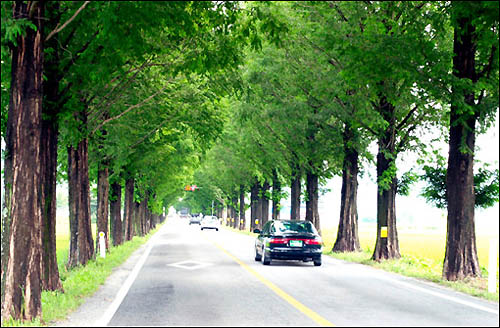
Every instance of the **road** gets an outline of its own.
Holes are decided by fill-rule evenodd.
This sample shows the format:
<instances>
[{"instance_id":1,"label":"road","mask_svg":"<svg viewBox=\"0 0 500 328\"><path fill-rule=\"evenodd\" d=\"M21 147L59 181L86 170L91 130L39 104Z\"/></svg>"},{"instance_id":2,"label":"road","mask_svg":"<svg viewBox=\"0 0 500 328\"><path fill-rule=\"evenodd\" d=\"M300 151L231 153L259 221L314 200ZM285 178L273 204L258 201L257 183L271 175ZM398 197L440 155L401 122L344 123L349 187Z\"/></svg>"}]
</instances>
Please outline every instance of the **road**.
<instances>
[{"instance_id":1,"label":"road","mask_svg":"<svg viewBox=\"0 0 500 328\"><path fill-rule=\"evenodd\" d=\"M171 218L149 242L139 259L135 260L134 268L120 284L120 289L113 297L113 301L102 302L99 314L93 316L97 326L332 326L499 326L498 303L488 302L435 285L404 277L366 266L340 261L323 255L323 265L316 268L312 263L273 261L269 267L254 261L253 243L255 238L223 229L201 231L197 225L190 226L185 220Z\"/></svg>"}]
</instances>

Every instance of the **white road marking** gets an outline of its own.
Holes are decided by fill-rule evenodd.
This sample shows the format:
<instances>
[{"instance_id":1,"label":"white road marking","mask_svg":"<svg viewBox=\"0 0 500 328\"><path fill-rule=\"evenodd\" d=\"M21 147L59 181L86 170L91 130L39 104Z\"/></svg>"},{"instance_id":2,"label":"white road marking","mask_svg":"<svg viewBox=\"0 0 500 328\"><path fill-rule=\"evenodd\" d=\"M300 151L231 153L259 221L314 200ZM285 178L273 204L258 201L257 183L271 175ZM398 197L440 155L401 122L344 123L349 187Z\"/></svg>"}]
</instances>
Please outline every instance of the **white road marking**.
<instances>
[{"instance_id":1,"label":"white road marking","mask_svg":"<svg viewBox=\"0 0 500 328\"><path fill-rule=\"evenodd\" d=\"M406 287L444 299L460 304L481 310L487 312L499 315L499 311L467 301L451 296L450 296L424 288L416 286L412 284L395 279L384 277L379 278L385 280L392 282L402 285Z\"/></svg>"},{"instance_id":2,"label":"white road marking","mask_svg":"<svg viewBox=\"0 0 500 328\"><path fill-rule=\"evenodd\" d=\"M156 233L150 239L147 244L147 248L140 259L136 264L132 271L120 289L112 303L106 310L104 314L100 319L95 322L94 326L99 327L104 327L109 323L124 299L128 292L131 286L137 277L138 274L144 264L152 249L155 244L156 237L159 233L166 225L164 225L161 230Z\"/></svg>"},{"instance_id":3,"label":"white road marking","mask_svg":"<svg viewBox=\"0 0 500 328\"><path fill-rule=\"evenodd\" d=\"M213 265L211 263L207 263L195 261L188 260L186 261L178 262L176 263L168 264L168 266L171 266L189 270L193 270L202 268Z\"/></svg>"}]
</instances>

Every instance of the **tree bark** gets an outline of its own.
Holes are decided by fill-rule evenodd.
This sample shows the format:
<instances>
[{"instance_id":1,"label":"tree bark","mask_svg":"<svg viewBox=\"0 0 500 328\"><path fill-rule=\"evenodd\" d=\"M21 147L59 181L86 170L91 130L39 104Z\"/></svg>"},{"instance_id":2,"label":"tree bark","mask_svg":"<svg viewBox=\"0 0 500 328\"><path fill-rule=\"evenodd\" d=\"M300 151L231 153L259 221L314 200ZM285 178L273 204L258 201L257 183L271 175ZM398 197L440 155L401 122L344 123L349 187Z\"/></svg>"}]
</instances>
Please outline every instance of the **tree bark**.
<instances>
[{"instance_id":1,"label":"tree bark","mask_svg":"<svg viewBox=\"0 0 500 328\"><path fill-rule=\"evenodd\" d=\"M90 201L89 171L88 164L88 139L86 138L79 142L76 148L72 146L68 146L68 179L70 223L70 248L67 266L70 268L79 265L84 265L94 257L94 247L91 226ZM79 113L83 123L86 124L86 113Z\"/></svg>"},{"instance_id":2,"label":"tree bark","mask_svg":"<svg viewBox=\"0 0 500 328\"><path fill-rule=\"evenodd\" d=\"M227 219L228 225L229 227L233 227L233 213L232 206L228 204L227 206L226 204Z\"/></svg>"},{"instance_id":3,"label":"tree bark","mask_svg":"<svg viewBox=\"0 0 500 328\"><path fill-rule=\"evenodd\" d=\"M238 201L238 197L232 197L232 214L234 219L233 226L231 227L235 228L239 227L239 218L236 208L237 210Z\"/></svg>"},{"instance_id":4,"label":"tree bark","mask_svg":"<svg viewBox=\"0 0 500 328\"><path fill-rule=\"evenodd\" d=\"M111 225L110 223L111 231L111 235L114 247L120 245L123 243L123 232L121 216L121 186L118 182L114 182L111 184L110 199L110 215Z\"/></svg>"},{"instance_id":5,"label":"tree bark","mask_svg":"<svg viewBox=\"0 0 500 328\"><path fill-rule=\"evenodd\" d=\"M358 175L358 152L353 148L348 146L352 139L352 132L348 126L346 126L343 133L344 145L344 152L341 197L341 206L338 231L337 237L334 245L332 249L333 252L356 252L361 250L358 233L357 193L358 185L357 177Z\"/></svg>"},{"instance_id":6,"label":"tree bark","mask_svg":"<svg viewBox=\"0 0 500 328\"><path fill-rule=\"evenodd\" d=\"M126 180L125 187L124 222L123 226L124 228L124 241L128 241L132 239L134 235L133 221L134 213L134 204L133 200L134 194L134 178L129 178Z\"/></svg>"},{"instance_id":7,"label":"tree bark","mask_svg":"<svg viewBox=\"0 0 500 328\"><path fill-rule=\"evenodd\" d=\"M293 173L292 177L291 186L291 214L290 216L291 220L300 220L300 213L301 179L301 175L298 169L299 168L296 168Z\"/></svg>"},{"instance_id":8,"label":"tree bark","mask_svg":"<svg viewBox=\"0 0 500 328\"><path fill-rule=\"evenodd\" d=\"M17 46L12 46L11 92L6 130L5 181L4 229L2 238L2 260L1 313L2 321L9 318L30 320L42 315L40 273L42 241L42 208L40 198L41 169L40 164L40 149L42 106L43 37L44 2L25 2L17 1L14 5L14 20L27 19L36 26L36 31L28 27L23 34L17 37Z\"/></svg>"},{"instance_id":9,"label":"tree bark","mask_svg":"<svg viewBox=\"0 0 500 328\"><path fill-rule=\"evenodd\" d=\"M43 212L42 223L42 258L41 262L42 282L42 289L54 291L56 290L63 291L58 269L56 247L56 207L57 159L57 149L58 137L57 118L53 117L50 119L42 120L42 132L40 153L41 169L41 199Z\"/></svg>"},{"instance_id":10,"label":"tree bark","mask_svg":"<svg viewBox=\"0 0 500 328\"><path fill-rule=\"evenodd\" d=\"M108 223L109 213L109 170L105 163L99 163L98 176L97 204L97 234L99 235L100 232L104 232L105 247L105 251L109 251L109 233L108 229L109 221ZM100 254L100 248L99 238L96 238L96 252Z\"/></svg>"},{"instance_id":11,"label":"tree bark","mask_svg":"<svg viewBox=\"0 0 500 328\"><path fill-rule=\"evenodd\" d=\"M133 205L133 223L134 235L141 236L143 235L142 231L141 218L142 213L141 212L141 203L134 200Z\"/></svg>"},{"instance_id":12,"label":"tree bark","mask_svg":"<svg viewBox=\"0 0 500 328\"><path fill-rule=\"evenodd\" d=\"M261 189L261 204L262 210L261 208L262 214L262 221L261 226L263 227L269 219L269 199L268 192L270 188L270 184L266 180L263 185Z\"/></svg>"},{"instance_id":13,"label":"tree bark","mask_svg":"<svg viewBox=\"0 0 500 328\"><path fill-rule=\"evenodd\" d=\"M278 177L276 169L274 169L273 172L273 176L272 197L272 219L275 220L279 220L280 216L280 212L281 190L281 184Z\"/></svg>"},{"instance_id":14,"label":"tree bark","mask_svg":"<svg viewBox=\"0 0 500 328\"><path fill-rule=\"evenodd\" d=\"M250 198L251 204L250 203L251 214L250 231L252 231L255 229L259 228L259 226L256 222L256 220L258 220L260 216L258 213L259 203L259 195L258 197L259 189L259 184L257 180L255 179L254 183L251 188L251 200Z\"/></svg>"},{"instance_id":15,"label":"tree bark","mask_svg":"<svg viewBox=\"0 0 500 328\"><path fill-rule=\"evenodd\" d=\"M463 279L467 277L476 277L481 275L477 254L475 234L475 224L474 211L475 201L473 168L475 137L476 114L470 114L458 104L451 102L449 145L449 155L446 181L448 210L446 251L443 266L443 278L453 281ZM454 75L461 79L469 79L476 82L475 63L476 49L475 32L472 22L473 17L466 17L458 20L458 26L455 27L453 69ZM474 106L474 93L465 93L454 88L453 93L458 94L455 98L462 97L469 106Z\"/></svg>"},{"instance_id":16,"label":"tree bark","mask_svg":"<svg viewBox=\"0 0 500 328\"><path fill-rule=\"evenodd\" d=\"M321 234L320 221L318 206L319 195L318 194L318 177L315 173L308 172L306 175L306 181L307 181L306 185L307 193L308 197L306 201L306 215L305 219L313 224L319 233Z\"/></svg>"},{"instance_id":17,"label":"tree bark","mask_svg":"<svg viewBox=\"0 0 500 328\"><path fill-rule=\"evenodd\" d=\"M395 163L397 155L395 148L395 139L394 107L383 98L381 100L380 111L385 119L389 124L383 136L378 140L379 148L377 156L377 179L378 183L377 194L377 236L376 243L372 259L378 261L385 259L395 259L400 258L399 246L396 223L396 209L395 205L397 182L395 171Z\"/></svg>"},{"instance_id":18,"label":"tree bark","mask_svg":"<svg viewBox=\"0 0 500 328\"><path fill-rule=\"evenodd\" d=\"M56 290L63 291L58 269L56 249L56 195L57 173L58 139L59 130L57 115L60 109L59 82L61 79L59 52L55 50L48 59L44 57L44 74L46 78L43 83L44 94L42 120L41 145L40 151L41 169L41 197L43 213L41 273L42 273L42 289L54 291ZM60 14L59 10L60 4L57 2L49 2L46 9L47 23L47 28L51 30L58 24ZM44 46L50 48L57 49L58 38L56 36Z\"/></svg>"},{"instance_id":19,"label":"tree bark","mask_svg":"<svg viewBox=\"0 0 500 328\"><path fill-rule=\"evenodd\" d=\"M244 230L245 224L245 189L243 185L240 185L240 193L239 210L239 222L238 229L240 230Z\"/></svg>"}]
</instances>

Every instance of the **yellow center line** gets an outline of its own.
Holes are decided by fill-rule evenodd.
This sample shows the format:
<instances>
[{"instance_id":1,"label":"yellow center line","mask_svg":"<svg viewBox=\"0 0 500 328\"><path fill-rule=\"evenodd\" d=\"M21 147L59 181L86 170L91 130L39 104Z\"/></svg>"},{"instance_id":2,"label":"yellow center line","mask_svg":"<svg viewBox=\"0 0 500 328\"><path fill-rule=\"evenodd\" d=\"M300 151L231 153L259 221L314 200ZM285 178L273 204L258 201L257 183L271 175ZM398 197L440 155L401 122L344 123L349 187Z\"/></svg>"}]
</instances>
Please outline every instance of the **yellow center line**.
<instances>
[{"instance_id":1,"label":"yellow center line","mask_svg":"<svg viewBox=\"0 0 500 328\"><path fill-rule=\"evenodd\" d=\"M322 326L332 327L336 326L306 306L301 303L277 286L247 265L229 252L217 243L217 242L210 240L214 245L222 251L246 270L253 275L269 288L275 293L294 307L317 323ZM208 240L204 235L203 237Z\"/></svg>"}]
</instances>

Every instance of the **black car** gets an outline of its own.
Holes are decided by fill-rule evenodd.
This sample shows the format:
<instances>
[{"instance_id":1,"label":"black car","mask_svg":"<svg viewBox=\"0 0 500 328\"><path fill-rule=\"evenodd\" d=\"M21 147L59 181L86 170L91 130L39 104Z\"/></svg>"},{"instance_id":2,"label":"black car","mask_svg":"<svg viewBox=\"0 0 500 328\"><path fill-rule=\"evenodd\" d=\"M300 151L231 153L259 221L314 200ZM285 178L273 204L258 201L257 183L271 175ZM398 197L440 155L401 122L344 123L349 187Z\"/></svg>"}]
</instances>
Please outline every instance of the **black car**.
<instances>
[{"instance_id":1,"label":"black car","mask_svg":"<svg viewBox=\"0 0 500 328\"><path fill-rule=\"evenodd\" d=\"M265 265L269 265L273 259L288 260L292 260L313 261L315 266L320 266L322 262L321 258L322 250L322 239L312 223L308 221L288 220L271 220L265 224L262 231L255 229L254 232L259 234L255 242L255 261L261 261Z\"/></svg>"}]
</instances>

